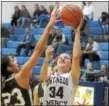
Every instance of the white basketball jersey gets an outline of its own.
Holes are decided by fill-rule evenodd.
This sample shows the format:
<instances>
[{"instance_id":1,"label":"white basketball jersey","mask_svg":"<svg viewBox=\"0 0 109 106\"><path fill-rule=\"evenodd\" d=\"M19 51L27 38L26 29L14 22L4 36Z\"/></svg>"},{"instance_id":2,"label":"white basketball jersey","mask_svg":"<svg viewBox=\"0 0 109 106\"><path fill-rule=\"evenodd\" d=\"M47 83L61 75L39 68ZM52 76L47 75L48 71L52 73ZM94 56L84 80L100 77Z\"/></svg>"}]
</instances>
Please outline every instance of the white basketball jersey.
<instances>
[{"instance_id":1,"label":"white basketball jersey","mask_svg":"<svg viewBox=\"0 0 109 106\"><path fill-rule=\"evenodd\" d=\"M50 105L55 105L59 106L60 105L65 105L63 106L68 105L73 105L73 102L75 94L76 89L74 85L73 79L72 78L71 73L65 73L60 75L57 73L53 73L47 82L43 83L44 95L44 96L41 100L41 101L43 104L44 105L48 105L52 106Z\"/></svg>"}]
</instances>

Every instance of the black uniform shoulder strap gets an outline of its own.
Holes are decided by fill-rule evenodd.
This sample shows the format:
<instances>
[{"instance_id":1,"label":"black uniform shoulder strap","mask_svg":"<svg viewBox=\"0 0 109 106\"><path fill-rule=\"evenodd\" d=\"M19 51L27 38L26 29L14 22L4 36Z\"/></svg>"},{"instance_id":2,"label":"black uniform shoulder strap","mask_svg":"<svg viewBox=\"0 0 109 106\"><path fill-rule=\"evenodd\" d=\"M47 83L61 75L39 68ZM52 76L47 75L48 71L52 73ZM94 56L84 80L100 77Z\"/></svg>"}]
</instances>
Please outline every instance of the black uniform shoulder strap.
<instances>
[{"instance_id":1,"label":"black uniform shoulder strap","mask_svg":"<svg viewBox=\"0 0 109 106\"><path fill-rule=\"evenodd\" d=\"M9 78L5 80L5 85L6 83L10 84L11 87L12 85L12 84L14 80L13 81L14 77L15 74L12 74Z\"/></svg>"},{"instance_id":2,"label":"black uniform shoulder strap","mask_svg":"<svg viewBox=\"0 0 109 106\"><path fill-rule=\"evenodd\" d=\"M9 78L5 80L5 83L12 80L13 78L14 80L14 75L16 74L12 74Z\"/></svg>"},{"instance_id":3,"label":"black uniform shoulder strap","mask_svg":"<svg viewBox=\"0 0 109 106\"><path fill-rule=\"evenodd\" d=\"M43 97L44 95L44 91L42 87L42 83L39 83L38 88L38 94L39 98Z\"/></svg>"}]
</instances>

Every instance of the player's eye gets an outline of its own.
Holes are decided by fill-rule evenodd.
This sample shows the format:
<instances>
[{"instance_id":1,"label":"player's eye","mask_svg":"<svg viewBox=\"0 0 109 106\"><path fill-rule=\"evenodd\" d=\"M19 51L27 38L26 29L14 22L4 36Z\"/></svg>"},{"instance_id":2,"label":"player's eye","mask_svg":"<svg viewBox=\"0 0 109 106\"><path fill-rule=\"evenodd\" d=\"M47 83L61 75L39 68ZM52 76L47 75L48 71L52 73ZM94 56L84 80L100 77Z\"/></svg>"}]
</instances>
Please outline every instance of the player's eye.
<instances>
[{"instance_id":1,"label":"player's eye","mask_svg":"<svg viewBox=\"0 0 109 106\"><path fill-rule=\"evenodd\" d=\"M69 60L70 58L66 56L63 58Z\"/></svg>"},{"instance_id":2,"label":"player's eye","mask_svg":"<svg viewBox=\"0 0 109 106\"><path fill-rule=\"evenodd\" d=\"M70 58L66 56L65 57L61 57L57 58L60 60L64 59L68 61L69 59L70 61Z\"/></svg>"},{"instance_id":3,"label":"player's eye","mask_svg":"<svg viewBox=\"0 0 109 106\"><path fill-rule=\"evenodd\" d=\"M64 59L70 59L68 57L64 57Z\"/></svg>"}]
</instances>

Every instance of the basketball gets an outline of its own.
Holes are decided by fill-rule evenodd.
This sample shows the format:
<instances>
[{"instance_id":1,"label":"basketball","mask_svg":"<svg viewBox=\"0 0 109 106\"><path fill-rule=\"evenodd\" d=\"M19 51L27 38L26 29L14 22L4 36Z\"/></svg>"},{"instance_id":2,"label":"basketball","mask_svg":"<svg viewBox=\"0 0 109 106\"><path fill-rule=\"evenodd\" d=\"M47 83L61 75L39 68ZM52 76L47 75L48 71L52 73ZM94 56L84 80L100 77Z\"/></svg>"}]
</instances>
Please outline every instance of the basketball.
<instances>
[{"instance_id":1,"label":"basketball","mask_svg":"<svg viewBox=\"0 0 109 106\"><path fill-rule=\"evenodd\" d=\"M64 6L62 10L61 11L61 18L63 22L63 23L69 26L71 26L75 28L79 25L82 15L82 11L79 6L73 4L69 4L65 6Z\"/></svg>"}]
</instances>

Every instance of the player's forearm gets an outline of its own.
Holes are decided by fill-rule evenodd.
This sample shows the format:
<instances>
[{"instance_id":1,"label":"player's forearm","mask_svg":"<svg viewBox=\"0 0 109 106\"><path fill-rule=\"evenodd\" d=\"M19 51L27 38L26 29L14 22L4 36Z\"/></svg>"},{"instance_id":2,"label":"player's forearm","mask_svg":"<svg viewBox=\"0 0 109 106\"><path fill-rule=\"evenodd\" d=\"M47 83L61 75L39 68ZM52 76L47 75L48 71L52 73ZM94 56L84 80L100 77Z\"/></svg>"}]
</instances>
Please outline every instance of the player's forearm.
<instances>
[{"instance_id":1,"label":"player's forearm","mask_svg":"<svg viewBox=\"0 0 109 106\"><path fill-rule=\"evenodd\" d=\"M48 70L49 60L45 58L44 62L41 69L40 76L40 80L42 81L46 81L48 78Z\"/></svg>"},{"instance_id":2,"label":"player's forearm","mask_svg":"<svg viewBox=\"0 0 109 106\"><path fill-rule=\"evenodd\" d=\"M46 46L48 39L49 33L51 29L53 26L49 24L48 23L47 27L46 27L44 32L42 36L36 45L35 49L34 50L33 55L31 56L33 67L35 65L38 59L44 50L44 49Z\"/></svg>"},{"instance_id":3,"label":"player's forearm","mask_svg":"<svg viewBox=\"0 0 109 106\"><path fill-rule=\"evenodd\" d=\"M80 31L79 31L77 32L76 32L74 44L73 49L73 59L81 58L80 57L81 53L81 49L80 36Z\"/></svg>"},{"instance_id":4,"label":"player's forearm","mask_svg":"<svg viewBox=\"0 0 109 106\"><path fill-rule=\"evenodd\" d=\"M73 51L72 64L72 69L71 74L73 79L75 83L75 85L78 85L78 83L80 75L80 60L81 50L80 37L80 32L76 32L74 44Z\"/></svg>"}]
</instances>

